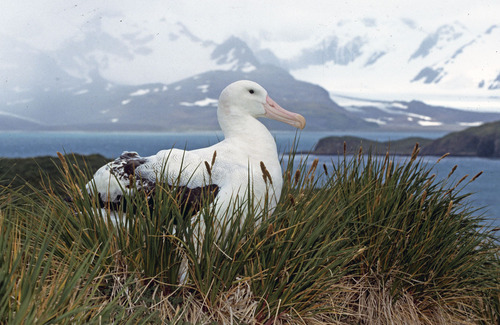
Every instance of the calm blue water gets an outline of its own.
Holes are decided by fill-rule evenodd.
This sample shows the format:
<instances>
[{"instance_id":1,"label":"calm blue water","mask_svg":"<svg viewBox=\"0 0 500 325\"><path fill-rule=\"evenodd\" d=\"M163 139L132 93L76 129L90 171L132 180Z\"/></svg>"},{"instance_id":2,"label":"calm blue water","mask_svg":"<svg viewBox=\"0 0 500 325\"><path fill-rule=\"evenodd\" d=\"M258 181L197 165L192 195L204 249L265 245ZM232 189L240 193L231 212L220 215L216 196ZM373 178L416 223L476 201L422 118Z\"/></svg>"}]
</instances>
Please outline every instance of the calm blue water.
<instances>
[{"instance_id":1,"label":"calm blue water","mask_svg":"<svg viewBox=\"0 0 500 325\"><path fill-rule=\"evenodd\" d=\"M205 132L181 134L177 133L96 133L74 132L0 132L0 157L17 158L44 156L56 156L57 151L70 153L89 154L98 153L110 158L118 157L123 151L136 151L143 156L153 155L160 150L175 147L190 150L207 146L216 143L224 138L221 132ZM430 138L436 138L442 136L444 132L417 133L359 132L348 134L360 137L381 141L395 140L411 136L418 136ZM300 151L310 151L320 138L332 135L339 136L346 135L346 132L304 132L297 135L300 139L298 149ZM282 153L290 148L296 134L295 132L274 132L278 148Z\"/></svg>"},{"instance_id":2,"label":"calm blue water","mask_svg":"<svg viewBox=\"0 0 500 325\"><path fill-rule=\"evenodd\" d=\"M136 151L143 156L151 155L162 149L175 147L189 150L207 146L220 141L223 137L221 132L204 132L184 134L166 133L90 133L68 132L6 133L0 133L0 157L7 157L11 158L45 156L55 156L57 151L71 153L89 154L98 153L110 158L116 157L124 151ZM434 167L434 172L440 178L445 178L454 165L458 165L455 175L460 178L466 174L470 175L469 179L481 171L485 172L477 180L469 184L466 188L466 192L472 192L471 203L474 207L486 207L482 212L494 221L495 226L500 227L500 160L479 158L447 157ZM298 151L307 151L313 148L316 143L320 138L330 135L351 135L380 141L395 140L411 136L418 136L430 138L438 138L445 133L402 133L362 132L347 134L343 132L303 132L298 135L300 139L298 147ZM280 152L287 152L291 146L296 135L294 132L273 132ZM328 164L337 161L336 157L320 156L320 161ZM438 157L425 157L431 167L437 161Z\"/></svg>"}]
</instances>

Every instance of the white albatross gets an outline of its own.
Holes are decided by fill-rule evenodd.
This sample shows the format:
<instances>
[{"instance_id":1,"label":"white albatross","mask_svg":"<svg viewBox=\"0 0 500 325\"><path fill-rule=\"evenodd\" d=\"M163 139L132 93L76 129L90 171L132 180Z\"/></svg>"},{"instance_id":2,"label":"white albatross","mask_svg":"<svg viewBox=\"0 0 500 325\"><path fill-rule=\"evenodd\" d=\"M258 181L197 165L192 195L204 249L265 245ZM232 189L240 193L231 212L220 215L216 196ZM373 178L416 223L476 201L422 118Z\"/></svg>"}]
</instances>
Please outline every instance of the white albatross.
<instances>
[{"instance_id":1,"label":"white albatross","mask_svg":"<svg viewBox=\"0 0 500 325\"><path fill-rule=\"evenodd\" d=\"M226 214L235 203L242 203L247 196L247 190L251 189L253 197L253 205L257 212L263 208L267 197L269 210L273 210L279 200L283 184L282 171L274 138L265 126L256 119L262 117L277 120L301 129L305 128L305 120L303 116L285 110L270 98L263 87L253 81L241 80L231 84L224 89L219 97L217 115L220 126L224 134L224 140L212 146L190 151L175 149L163 150L149 157L141 157L135 152L125 152L118 158L100 168L86 187L88 192L93 195L97 192L101 203L114 204L120 202L124 190L131 191L131 187L144 190L152 190L157 180L161 179L171 185L187 187L190 201L196 200L202 189L207 188L215 195L214 203L218 212ZM131 186L131 179L135 179L135 186Z\"/></svg>"}]
</instances>

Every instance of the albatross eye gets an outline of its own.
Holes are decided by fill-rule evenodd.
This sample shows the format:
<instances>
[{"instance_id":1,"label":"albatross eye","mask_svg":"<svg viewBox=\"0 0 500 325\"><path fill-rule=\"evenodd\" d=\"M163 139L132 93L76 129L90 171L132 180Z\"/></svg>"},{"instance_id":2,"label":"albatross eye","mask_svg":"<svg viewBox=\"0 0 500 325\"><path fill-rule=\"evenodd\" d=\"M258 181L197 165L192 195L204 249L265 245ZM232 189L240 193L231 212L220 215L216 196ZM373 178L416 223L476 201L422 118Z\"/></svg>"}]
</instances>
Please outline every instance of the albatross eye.
<instances>
[{"instance_id":1,"label":"albatross eye","mask_svg":"<svg viewBox=\"0 0 500 325\"><path fill-rule=\"evenodd\" d=\"M250 94L254 94L254 90L252 89L250 89L249 92Z\"/></svg>"}]
</instances>

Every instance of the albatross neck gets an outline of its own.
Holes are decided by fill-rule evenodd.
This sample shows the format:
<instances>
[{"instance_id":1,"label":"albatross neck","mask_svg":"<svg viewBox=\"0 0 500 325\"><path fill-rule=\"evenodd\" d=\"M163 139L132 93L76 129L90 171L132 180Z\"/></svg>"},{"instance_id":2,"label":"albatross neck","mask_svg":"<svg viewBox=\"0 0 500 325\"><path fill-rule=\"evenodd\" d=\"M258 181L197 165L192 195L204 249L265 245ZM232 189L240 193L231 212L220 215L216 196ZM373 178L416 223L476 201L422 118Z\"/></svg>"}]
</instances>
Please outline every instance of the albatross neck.
<instances>
[{"instance_id":1,"label":"albatross neck","mask_svg":"<svg viewBox=\"0 0 500 325\"><path fill-rule=\"evenodd\" d=\"M277 156L276 144L274 138L267 128L262 123L252 116L246 115L248 116L239 116L236 118L227 117L223 118L219 117L219 123L224 134L225 139L229 141L234 141L239 143L243 143L259 152L266 152L267 154L272 153Z\"/></svg>"}]
</instances>

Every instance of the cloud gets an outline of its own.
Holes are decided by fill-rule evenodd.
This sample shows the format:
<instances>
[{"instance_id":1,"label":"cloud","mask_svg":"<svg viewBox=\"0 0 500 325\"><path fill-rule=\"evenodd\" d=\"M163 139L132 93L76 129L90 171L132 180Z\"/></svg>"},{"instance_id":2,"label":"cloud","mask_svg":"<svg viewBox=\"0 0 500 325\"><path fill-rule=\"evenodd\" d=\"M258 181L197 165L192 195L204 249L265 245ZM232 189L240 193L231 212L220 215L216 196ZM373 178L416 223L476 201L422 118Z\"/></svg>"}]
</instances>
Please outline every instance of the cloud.
<instances>
[{"instance_id":1,"label":"cloud","mask_svg":"<svg viewBox=\"0 0 500 325\"><path fill-rule=\"evenodd\" d=\"M500 10L500 2L496 0L486 0L473 2L461 0L425 0L417 2L410 0L391 0L378 2L365 0L335 1L329 0L298 0L288 1L280 0L270 1L266 0L229 2L225 0L199 1L163 1L157 0L142 2L127 0L118 1L78 0L70 2L63 0L42 1L34 0L19 0L4 2L0 15L3 32L27 41L39 48L54 49L64 40L79 34L80 30L97 18L112 13L125 25L155 20L162 18L180 20L196 35L204 39L209 39L220 42L231 35L246 35L254 37L264 37L281 38L291 40L302 40L313 34L332 30L337 22L346 19L360 19L364 17L370 17L382 20L387 19L411 18L419 24L419 28L431 31L441 24L458 20L473 29L483 30L496 21L497 14Z\"/></svg>"}]
</instances>

